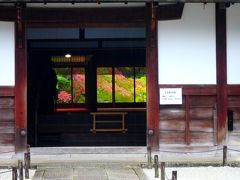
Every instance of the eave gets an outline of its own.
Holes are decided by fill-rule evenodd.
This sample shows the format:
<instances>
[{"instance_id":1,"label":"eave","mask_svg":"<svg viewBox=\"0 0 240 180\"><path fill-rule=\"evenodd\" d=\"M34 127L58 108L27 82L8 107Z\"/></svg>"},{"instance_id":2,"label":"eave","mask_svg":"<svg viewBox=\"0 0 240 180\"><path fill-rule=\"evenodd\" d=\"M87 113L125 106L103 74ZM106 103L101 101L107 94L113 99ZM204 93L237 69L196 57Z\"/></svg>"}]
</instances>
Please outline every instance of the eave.
<instances>
[{"instance_id":1,"label":"eave","mask_svg":"<svg viewBox=\"0 0 240 180\"><path fill-rule=\"evenodd\" d=\"M146 7L135 7L125 8L121 7L105 8L91 8L89 11L89 8L36 8L26 7L24 10L24 19L29 26L40 26L44 25L49 27L63 25L71 26L71 25L84 27L85 26L106 26L113 25L124 26L126 23L128 27L131 23L134 26L145 26L146 22ZM173 4L168 4L161 6L156 7L156 18L159 20L165 20L180 19L182 15L184 4L182 3L175 3ZM16 20L17 15L15 7L8 7L0 6L0 20Z\"/></svg>"},{"instance_id":2,"label":"eave","mask_svg":"<svg viewBox=\"0 0 240 180\"><path fill-rule=\"evenodd\" d=\"M149 2L162 3L175 3L179 2L186 3L239 3L240 1L240 0L0 0L0 3L145 3Z\"/></svg>"}]
</instances>

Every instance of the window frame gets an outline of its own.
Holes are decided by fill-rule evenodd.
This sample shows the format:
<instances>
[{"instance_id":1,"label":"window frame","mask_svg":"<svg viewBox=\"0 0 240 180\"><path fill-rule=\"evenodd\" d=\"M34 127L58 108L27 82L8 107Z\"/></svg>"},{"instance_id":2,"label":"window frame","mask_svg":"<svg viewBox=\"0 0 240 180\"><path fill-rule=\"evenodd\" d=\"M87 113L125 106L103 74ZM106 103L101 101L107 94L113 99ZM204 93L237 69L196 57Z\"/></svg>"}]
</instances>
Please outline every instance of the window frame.
<instances>
[{"instance_id":1,"label":"window frame","mask_svg":"<svg viewBox=\"0 0 240 180\"><path fill-rule=\"evenodd\" d=\"M79 63L70 63L62 64L54 63L54 69L59 68L70 68L71 70L70 77L71 75L71 102L69 103L59 103L55 102L55 105L56 109L61 108L86 108L88 103L87 100L88 100L87 85L86 80L87 82L86 69L86 65ZM85 102L83 103L74 103L73 100L73 68L82 68L84 69L85 81Z\"/></svg>"}]
</instances>

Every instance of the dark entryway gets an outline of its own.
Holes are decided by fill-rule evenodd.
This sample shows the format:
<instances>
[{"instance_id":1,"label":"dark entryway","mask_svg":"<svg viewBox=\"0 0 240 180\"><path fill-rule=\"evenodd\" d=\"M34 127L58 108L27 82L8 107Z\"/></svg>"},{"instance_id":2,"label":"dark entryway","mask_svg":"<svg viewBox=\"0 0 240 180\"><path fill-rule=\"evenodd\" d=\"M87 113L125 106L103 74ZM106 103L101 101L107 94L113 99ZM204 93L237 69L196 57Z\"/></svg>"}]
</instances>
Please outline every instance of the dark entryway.
<instances>
[{"instance_id":1,"label":"dark entryway","mask_svg":"<svg viewBox=\"0 0 240 180\"><path fill-rule=\"evenodd\" d=\"M80 28L54 29L44 29L37 28L28 30L28 121L28 143L32 146L146 146L146 73L145 32L144 28L90 28L78 29ZM93 132L93 117L90 112L104 112L105 114L99 117L99 121L96 125L98 129L104 129L99 132ZM113 112L119 112L126 113L125 118L125 125L126 131L118 131L120 125L122 127L121 116L110 114Z\"/></svg>"}]
</instances>

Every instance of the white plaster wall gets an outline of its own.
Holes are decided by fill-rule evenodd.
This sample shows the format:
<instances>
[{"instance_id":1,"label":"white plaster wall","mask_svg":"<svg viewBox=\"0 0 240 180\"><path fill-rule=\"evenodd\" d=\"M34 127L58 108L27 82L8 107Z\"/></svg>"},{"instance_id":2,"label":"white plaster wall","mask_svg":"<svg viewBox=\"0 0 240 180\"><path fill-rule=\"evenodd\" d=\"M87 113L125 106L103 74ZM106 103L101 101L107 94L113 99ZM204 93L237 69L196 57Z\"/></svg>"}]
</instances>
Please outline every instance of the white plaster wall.
<instances>
[{"instance_id":1,"label":"white plaster wall","mask_svg":"<svg viewBox=\"0 0 240 180\"><path fill-rule=\"evenodd\" d=\"M161 21L158 22L158 49L159 71L159 84L216 84L216 61L215 28L215 4L209 4L205 5L196 3L187 3L186 2L181 20Z\"/></svg>"},{"instance_id":2,"label":"white plaster wall","mask_svg":"<svg viewBox=\"0 0 240 180\"><path fill-rule=\"evenodd\" d=\"M228 84L240 84L240 4L236 3L228 8L227 9L227 80Z\"/></svg>"},{"instance_id":3,"label":"white plaster wall","mask_svg":"<svg viewBox=\"0 0 240 180\"><path fill-rule=\"evenodd\" d=\"M15 84L15 41L14 22L4 22L0 21L0 86L14 86Z\"/></svg>"}]
</instances>

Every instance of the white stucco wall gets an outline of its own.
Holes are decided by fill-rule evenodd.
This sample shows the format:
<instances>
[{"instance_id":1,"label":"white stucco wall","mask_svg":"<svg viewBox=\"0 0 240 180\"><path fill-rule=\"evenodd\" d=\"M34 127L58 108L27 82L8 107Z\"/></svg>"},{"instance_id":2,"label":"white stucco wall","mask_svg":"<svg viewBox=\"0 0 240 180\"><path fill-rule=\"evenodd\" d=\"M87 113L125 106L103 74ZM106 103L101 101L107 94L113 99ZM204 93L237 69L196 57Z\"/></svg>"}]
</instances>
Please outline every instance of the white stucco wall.
<instances>
[{"instance_id":1,"label":"white stucco wall","mask_svg":"<svg viewBox=\"0 0 240 180\"><path fill-rule=\"evenodd\" d=\"M240 84L240 4L236 3L228 8L227 9L227 80L228 84Z\"/></svg>"},{"instance_id":2,"label":"white stucco wall","mask_svg":"<svg viewBox=\"0 0 240 180\"><path fill-rule=\"evenodd\" d=\"M158 49L159 71L159 84L216 84L216 61L215 28L215 4L206 4L204 9L204 4L196 4L186 3L181 20L161 21L158 22Z\"/></svg>"},{"instance_id":3,"label":"white stucco wall","mask_svg":"<svg viewBox=\"0 0 240 180\"><path fill-rule=\"evenodd\" d=\"M14 23L12 22L1 22L0 20L0 86L14 86L15 84L15 42L14 27Z\"/></svg>"}]
</instances>

